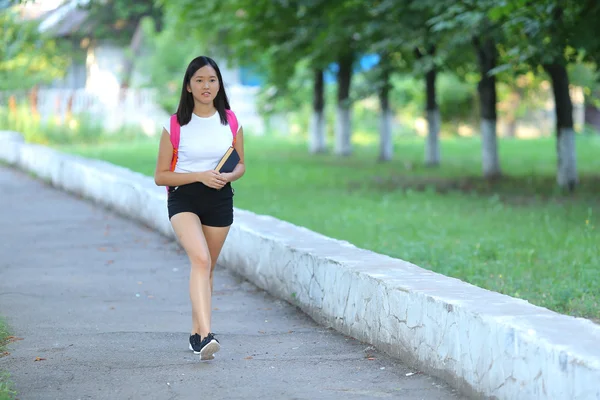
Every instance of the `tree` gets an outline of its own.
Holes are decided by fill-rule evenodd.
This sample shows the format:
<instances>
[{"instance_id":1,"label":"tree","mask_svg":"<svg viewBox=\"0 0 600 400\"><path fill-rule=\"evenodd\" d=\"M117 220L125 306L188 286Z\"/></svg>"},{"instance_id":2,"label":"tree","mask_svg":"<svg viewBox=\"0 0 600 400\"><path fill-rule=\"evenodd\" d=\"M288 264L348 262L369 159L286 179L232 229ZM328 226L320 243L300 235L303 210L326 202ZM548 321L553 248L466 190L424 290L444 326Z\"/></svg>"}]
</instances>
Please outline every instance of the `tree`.
<instances>
[{"instance_id":1,"label":"tree","mask_svg":"<svg viewBox=\"0 0 600 400\"><path fill-rule=\"evenodd\" d=\"M383 50L388 49L397 54L395 60L411 70L415 76L423 77L425 81L425 112L428 124L428 131L425 149L425 164L429 166L436 166L440 164L440 151L439 134L441 126L440 112L437 101L436 88L437 75L444 61L445 55L440 55L439 50L447 51L444 38L432 29L428 21L440 11L440 3L435 0L413 0L399 3L393 0L385 0L380 2L378 8L381 12L384 22L384 33L383 38L377 46Z\"/></svg>"},{"instance_id":2,"label":"tree","mask_svg":"<svg viewBox=\"0 0 600 400\"><path fill-rule=\"evenodd\" d=\"M3 44L0 48L0 90L28 89L40 84L48 83L57 78L62 77L68 65L66 60L63 56L65 50L55 41L50 39L39 33L37 21L19 21L17 14L10 10L5 10L0 15L0 24L3 37Z\"/></svg>"},{"instance_id":3,"label":"tree","mask_svg":"<svg viewBox=\"0 0 600 400\"><path fill-rule=\"evenodd\" d=\"M313 45L313 49L320 48L319 53L327 56L327 61L335 62L337 67L337 106L335 130L334 154L347 156L352 153L351 137L352 131L351 114L353 101L351 95L352 80L354 71L355 63L364 52L368 41L362 33L369 19L364 17L368 14L369 6L363 0L347 0L336 2L325 2L324 17L326 22L324 33L318 36Z\"/></svg>"},{"instance_id":4,"label":"tree","mask_svg":"<svg viewBox=\"0 0 600 400\"><path fill-rule=\"evenodd\" d=\"M335 2L324 0L291 0L274 2L267 0L232 0L225 2L217 0L206 0L200 10L193 0L175 0L165 3L179 14L181 24L195 31L190 22L199 18L218 29L211 31L202 30L202 40L208 43L219 44L218 49L224 57L237 65L252 64L260 67L269 84L275 88L274 93L280 95L288 89L288 82L300 61L308 61L312 71L314 92L313 101L313 131L310 148L312 152L324 152L324 92L323 71L332 63L337 66L338 105L334 147L336 154L347 155L351 153L351 86L354 63L360 51L360 25L367 7L362 1L354 0Z\"/></svg>"},{"instance_id":5,"label":"tree","mask_svg":"<svg viewBox=\"0 0 600 400\"><path fill-rule=\"evenodd\" d=\"M325 105L324 70L318 67L314 69L313 88L313 113L311 117L311 125L309 135L309 152L312 154L317 154L326 152L327 145L326 140L326 136Z\"/></svg>"},{"instance_id":6,"label":"tree","mask_svg":"<svg viewBox=\"0 0 600 400\"><path fill-rule=\"evenodd\" d=\"M325 21L323 17L326 0L273 2L269 0L231 0L226 2L217 0L206 0L200 10L197 6L197 2L189 0L174 0L163 3L178 16L178 26L190 32L204 44L214 50L213 54L221 56L237 66L254 66L266 81L267 93L274 100L293 90L290 85L291 78L296 72L296 67L302 60L306 60L312 69L313 89L313 113L309 145L312 154L326 151L324 107L324 70L327 64L325 55L326 51L316 44L324 34ZM207 25L219 27L212 30L199 30L195 22L200 17Z\"/></svg>"},{"instance_id":7,"label":"tree","mask_svg":"<svg viewBox=\"0 0 600 400\"><path fill-rule=\"evenodd\" d=\"M364 32L367 45L367 52L379 55L379 60L370 76L371 87L378 96L380 107L380 142L379 161L390 161L393 157L393 141L392 124L393 114L390 104L390 93L393 88L390 77L401 68L408 68L403 58L402 37L408 34L402 28L402 12L406 7L402 4L396 4L392 1L383 1L375 6L370 8L367 15L367 21Z\"/></svg>"},{"instance_id":8,"label":"tree","mask_svg":"<svg viewBox=\"0 0 600 400\"><path fill-rule=\"evenodd\" d=\"M266 70L269 83L279 89L278 94L285 93L290 76L294 74L295 68L302 59L311 66L313 78L313 113L309 143L309 148L312 153L325 152L324 105L324 70L333 62L337 68L337 115L335 127L334 152L339 155L351 155L351 89L354 64L360 52L362 43L360 34L365 8L365 4L357 0L348 0L341 2L332 2L324 0L304 0L277 2L266 0L252 2L245 0L243 12L246 23L239 23L229 31L236 32L227 43L233 46L239 46L239 42L248 44L260 54L266 52L267 56L261 59Z\"/></svg>"},{"instance_id":9,"label":"tree","mask_svg":"<svg viewBox=\"0 0 600 400\"><path fill-rule=\"evenodd\" d=\"M327 149L325 107L325 71L330 60L328 49L321 47L320 43L325 40L328 21L324 16L327 1L300 1L278 2L266 1L273 7L280 7L277 13L286 16L280 20L278 37L271 37L264 40L269 49L268 70L267 79L270 85L275 88L274 96L286 95L295 89L290 87L291 77L298 73L297 68L310 70L312 79L312 111L309 132L308 148L311 154L325 153ZM299 75L304 75L302 70Z\"/></svg>"},{"instance_id":10,"label":"tree","mask_svg":"<svg viewBox=\"0 0 600 400\"><path fill-rule=\"evenodd\" d=\"M557 167L557 182L560 187L574 190L578 181L576 160L575 137L573 122L573 108L569 88L568 65L580 59L597 57L598 42L595 37L584 30L597 22L599 7L595 0L590 0L579 2L564 2L556 0L540 0L533 2L526 0L508 0L490 9L489 16L492 21L501 24L507 41L508 54L511 58L507 66L523 63L530 65L533 70L542 69L551 79L555 103L558 169Z\"/></svg>"},{"instance_id":11,"label":"tree","mask_svg":"<svg viewBox=\"0 0 600 400\"><path fill-rule=\"evenodd\" d=\"M390 161L393 156L392 113L389 96L392 89L391 80L391 75L394 69L393 65L392 56L386 51L380 52L379 72L380 72L378 88L378 94L381 112L380 119L380 144L379 161Z\"/></svg>"},{"instance_id":12,"label":"tree","mask_svg":"<svg viewBox=\"0 0 600 400\"><path fill-rule=\"evenodd\" d=\"M498 26L490 21L487 15L493 3L486 0L477 2L469 0L457 2L447 2L447 8L430 20L435 31L453 36L451 46L462 46L466 44L472 45L478 63L480 79L478 87L482 149L482 169L484 178L496 178L501 176L497 144L497 94L495 69L498 65L499 55L497 44L502 40L501 31Z\"/></svg>"},{"instance_id":13,"label":"tree","mask_svg":"<svg viewBox=\"0 0 600 400\"><path fill-rule=\"evenodd\" d=\"M475 48L480 68L481 79L478 85L478 90L480 102L482 147L482 158L483 176L486 178L496 178L502 175L499 161L497 143L497 100L496 77L492 73L493 69L497 66L498 52L495 39L488 35L473 36L473 44ZM482 22L486 25L487 20L485 18Z\"/></svg>"}]
</instances>

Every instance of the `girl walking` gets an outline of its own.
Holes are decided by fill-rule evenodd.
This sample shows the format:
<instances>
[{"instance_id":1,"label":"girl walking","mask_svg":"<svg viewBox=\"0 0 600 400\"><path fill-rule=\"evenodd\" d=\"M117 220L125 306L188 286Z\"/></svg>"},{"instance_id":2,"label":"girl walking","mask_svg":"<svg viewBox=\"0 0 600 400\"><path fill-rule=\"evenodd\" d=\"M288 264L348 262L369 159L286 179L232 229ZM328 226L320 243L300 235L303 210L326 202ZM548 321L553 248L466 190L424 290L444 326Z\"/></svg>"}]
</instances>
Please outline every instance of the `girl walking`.
<instances>
[{"instance_id":1,"label":"girl walking","mask_svg":"<svg viewBox=\"0 0 600 400\"><path fill-rule=\"evenodd\" d=\"M230 183L242 177L245 172L243 144L243 130L231 111L220 71L215 61L208 57L200 56L190 62L184 76L178 110L163 126L154 178L157 186L168 186L168 213L171 224L179 242L186 252L191 265L189 285L192 314L192 324L188 347L203 360L213 359L216 352L220 350L220 344L211 331L211 303L214 268L233 220L233 190ZM230 146L234 147L240 160L231 172L218 172L215 168ZM172 136L179 128L179 144L174 146Z\"/></svg>"}]
</instances>

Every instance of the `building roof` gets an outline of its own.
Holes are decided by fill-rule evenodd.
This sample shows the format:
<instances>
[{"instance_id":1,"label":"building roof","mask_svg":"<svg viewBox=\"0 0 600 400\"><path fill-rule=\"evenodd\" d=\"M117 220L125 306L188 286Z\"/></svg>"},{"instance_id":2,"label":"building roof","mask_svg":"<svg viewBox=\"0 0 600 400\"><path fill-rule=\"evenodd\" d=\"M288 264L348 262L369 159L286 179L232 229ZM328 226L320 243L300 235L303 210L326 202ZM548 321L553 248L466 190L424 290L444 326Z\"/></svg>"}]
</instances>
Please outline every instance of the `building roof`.
<instances>
[{"instance_id":1,"label":"building roof","mask_svg":"<svg viewBox=\"0 0 600 400\"><path fill-rule=\"evenodd\" d=\"M89 33L90 27L85 25L86 20L89 12L79 6L87 4L90 0L68 0L58 7L42 16L40 22L40 31L47 33L53 36L62 37L70 36L75 33Z\"/></svg>"}]
</instances>

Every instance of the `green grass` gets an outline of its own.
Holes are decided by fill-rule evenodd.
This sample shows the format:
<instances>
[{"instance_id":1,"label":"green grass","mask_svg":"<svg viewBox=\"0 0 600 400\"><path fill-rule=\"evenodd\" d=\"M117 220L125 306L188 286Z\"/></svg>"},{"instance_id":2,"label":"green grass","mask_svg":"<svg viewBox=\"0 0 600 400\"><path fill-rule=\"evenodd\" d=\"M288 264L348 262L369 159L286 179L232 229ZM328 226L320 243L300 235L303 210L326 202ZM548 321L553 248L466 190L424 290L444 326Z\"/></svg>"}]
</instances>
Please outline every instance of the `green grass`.
<instances>
[{"instance_id":1,"label":"green grass","mask_svg":"<svg viewBox=\"0 0 600 400\"><path fill-rule=\"evenodd\" d=\"M0 370L0 400L12 400L16 394L12 387L12 383L10 381L8 372ZM7 341L10 335L8 328L5 321L0 317L0 357L4 356L6 351L6 347Z\"/></svg>"},{"instance_id":2,"label":"green grass","mask_svg":"<svg viewBox=\"0 0 600 400\"><path fill-rule=\"evenodd\" d=\"M246 137L246 175L235 184L237 207L276 217L338 239L346 240L360 247L406 260L426 268L563 313L598 320L600 314L600 136L581 136L577 138L578 166L581 182L575 194L567 194L557 190L555 182L556 158L554 139L518 140L499 140L501 164L506 178L495 182L487 182L480 178L480 141L469 137L442 140L442 167L429 169L423 165L423 139L397 139L393 163L377 163L377 144L357 145L352 156L344 158L328 155L310 156L303 142L266 137ZM96 146L69 146L62 149L90 157L103 159L151 176L154 172L157 146L155 141Z\"/></svg>"}]
</instances>

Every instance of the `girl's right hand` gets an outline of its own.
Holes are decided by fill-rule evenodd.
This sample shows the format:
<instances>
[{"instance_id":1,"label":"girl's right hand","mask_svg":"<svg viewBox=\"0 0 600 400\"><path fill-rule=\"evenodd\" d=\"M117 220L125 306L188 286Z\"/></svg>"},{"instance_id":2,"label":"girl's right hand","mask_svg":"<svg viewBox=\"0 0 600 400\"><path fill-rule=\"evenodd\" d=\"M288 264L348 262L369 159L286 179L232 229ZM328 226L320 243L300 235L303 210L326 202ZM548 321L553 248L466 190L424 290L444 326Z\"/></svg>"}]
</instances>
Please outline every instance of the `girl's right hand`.
<instances>
[{"instance_id":1,"label":"girl's right hand","mask_svg":"<svg viewBox=\"0 0 600 400\"><path fill-rule=\"evenodd\" d=\"M205 171L200 173L198 177L198 181L209 187L216 189L220 189L224 187L227 182L221 175L220 173L215 170Z\"/></svg>"}]
</instances>

